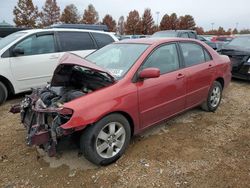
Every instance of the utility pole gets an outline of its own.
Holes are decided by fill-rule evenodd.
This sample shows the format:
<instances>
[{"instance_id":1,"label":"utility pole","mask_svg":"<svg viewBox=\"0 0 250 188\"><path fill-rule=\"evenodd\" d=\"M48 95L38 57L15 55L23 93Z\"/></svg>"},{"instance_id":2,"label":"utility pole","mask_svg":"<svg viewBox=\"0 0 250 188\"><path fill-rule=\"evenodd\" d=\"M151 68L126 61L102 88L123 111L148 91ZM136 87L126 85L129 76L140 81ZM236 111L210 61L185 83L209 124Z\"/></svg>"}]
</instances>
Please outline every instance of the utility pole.
<instances>
[{"instance_id":1,"label":"utility pole","mask_svg":"<svg viewBox=\"0 0 250 188\"><path fill-rule=\"evenodd\" d=\"M157 29L159 26L159 16L160 12L158 11L156 12L157 20Z\"/></svg>"},{"instance_id":2,"label":"utility pole","mask_svg":"<svg viewBox=\"0 0 250 188\"><path fill-rule=\"evenodd\" d=\"M238 28L239 23L237 22L236 21L235 29L238 30L237 28Z\"/></svg>"},{"instance_id":3,"label":"utility pole","mask_svg":"<svg viewBox=\"0 0 250 188\"><path fill-rule=\"evenodd\" d=\"M214 28L214 24L216 23L212 22L211 24L212 28L212 32Z\"/></svg>"}]
</instances>

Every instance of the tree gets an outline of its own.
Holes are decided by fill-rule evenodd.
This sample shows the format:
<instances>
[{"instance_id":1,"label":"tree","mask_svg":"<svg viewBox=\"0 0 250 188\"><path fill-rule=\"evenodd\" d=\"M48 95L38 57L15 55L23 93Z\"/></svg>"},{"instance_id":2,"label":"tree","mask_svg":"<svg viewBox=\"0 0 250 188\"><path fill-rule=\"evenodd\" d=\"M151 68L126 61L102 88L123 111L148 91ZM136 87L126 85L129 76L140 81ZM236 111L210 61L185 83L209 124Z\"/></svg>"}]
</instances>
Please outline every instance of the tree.
<instances>
[{"instance_id":1,"label":"tree","mask_svg":"<svg viewBox=\"0 0 250 188\"><path fill-rule=\"evenodd\" d=\"M233 34L233 30L230 28L224 33L227 35L232 35Z\"/></svg>"},{"instance_id":2,"label":"tree","mask_svg":"<svg viewBox=\"0 0 250 188\"><path fill-rule=\"evenodd\" d=\"M169 17L169 25L171 30L175 30L179 28L179 20L176 13L172 13Z\"/></svg>"},{"instance_id":3,"label":"tree","mask_svg":"<svg viewBox=\"0 0 250 188\"><path fill-rule=\"evenodd\" d=\"M59 22L60 20L60 8L57 4L56 0L46 0L45 5L43 6L41 14L40 13L41 19L41 23L44 28L45 25L45 27Z\"/></svg>"},{"instance_id":4,"label":"tree","mask_svg":"<svg viewBox=\"0 0 250 188\"><path fill-rule=\"evenodd\" d=\"M225 35L226 33L223 27L220 26L217 31L217 35Z\"/></svg>"},{"instance_id":5,"label":"tree","mask_svg":"<svg viewBox=\"0 0 250 188\"><path fill-rule=\"evenodd\" d=\"M115 32L116 30L116 22L112 17L112 16L108 14L106 15L105 16L102 21L102 24L105 24L108 28L110 32Z\"/></svg>"},{"instance_id":6,"label":"tree","mask_svg":"<svg viewBox=\"0 0 250 188\"><path fill-rule=\"evenodd\" d=\"M75 5L71 4L69 5L67 5L64 10L61 16L60 21L64 23L70 24L74 24L79 23L79 18L78 11Z\"/></svg>"},{"instance_id":7,"label":"tree","mask_svg":"<svg viewBox=\"0 0 250 188\"><path fill-rule=\"evenodd\" d=\"M198 35L204 35L205 33L203 28L201 27L196 27L195 29Z\"/></svg>"},{"instance_id":8,"label":"tree","mask_svg":"<svg viewBox=\"0 0 250 188\"><path fill-rule=\"evenodd\" d=\"M240 32L240 34L250 34L250 30L248 29L242 29Z\"/></svg>"},{"instance_id":9,"label":"tree","mask_svg":"<svg viewBox=\"0 0 250 188\"><path fill-rule=\"evenodd\" d=\"M141 20L139 14L140 13L136 10L132 11L130 11L128 17L127 15L127 20L125 24L125 26L126 34L130 34L134 35L137 34L141 34L142 28Z\"/></svg>"},{"instance_id":10,"label":"tree","mask_svg":"<svg viewBox=\"0 0 250 188\"><path fill-rule=\"evenodd\" d=\"M179 28L179 20L176 13L172 13L170 16L167 14L164 15L161 21L160 25L160 29L163 30L175 30Z\"/></svg>"},{"instance_id":11,"label":"tree","mask_svg":"<svg viewBox=\"0 0 250 188\"><path fill-rule=\"evenodd\" d=\"M179 25L179 29L192 29L190 30L194 29L196 24L195 23L194 18L190 15L184 15L186 16L181 16L180 18Z\"/></svg>"},{"instance_id":12,"label":"tree","mask_svg":"<svg viewBox=\"0 0 250 188\"><path fill-rule=\"evenodd\" d=\"M162 19L160 23L160 30L167 30L171 29L171 27L169 23L169 20L170 18L168 14L165 14Z\"/></svg>"},{"instance_id":13,"label":"tree","mask_svg":"<svg viewBox=\"0 0 250 188\"><path fill-rule=\"evenodd\" d=\"M36 5L35 7L32 1L33 0L18 0L17 6L15 6L13 12L14 16L14 20L13 20L17 27L24 27L35 28L36 26L36 22L39 16L38 9Z\"/></svg>"},{"instance_id":14,"label":"tree","mask_svg":"<svg viewBox=\"0 0 250 188\"><path fill-rule=\"evenodd\" d=\"M89 4L87 9L84 10L83 18L82 19L82 23L87 24L96 24L98 22L99 18L98 12L97 12L92 4Z\"/></svg>"},{"instance_id":15,"label":"tree","mask_svg":"<svg viewBox=\"0 0 250 188\"><path fill-rule=\"evenodd\" d=\"M236 27L233 31L233 34L238 34L239 33Z\"/></svg>"},{"instance_id":16,"label":"tree","mask_svg":"<svg viewBox=\"0 0 250 188\"><path fill-rule=\"evenodd\" d=\"M118 31L120 35L123 35L125 31L125 27L124 29L125 25L124 27L125 20L124 22L124 16L121 16L118 21Z\"/></svg>"},{"instance_id":17,"label":"tree","mask_svg":"<svg viewBox=\"0 0 250 188\"><path fill-rule=\"evenodd\" d=\"M154 23L153 18L151 12L151 11L148 7L146 10L145 8L142 18L142 34L146 35L151 34L153 33L153 29Z\"/></svg>"}]
</instances>

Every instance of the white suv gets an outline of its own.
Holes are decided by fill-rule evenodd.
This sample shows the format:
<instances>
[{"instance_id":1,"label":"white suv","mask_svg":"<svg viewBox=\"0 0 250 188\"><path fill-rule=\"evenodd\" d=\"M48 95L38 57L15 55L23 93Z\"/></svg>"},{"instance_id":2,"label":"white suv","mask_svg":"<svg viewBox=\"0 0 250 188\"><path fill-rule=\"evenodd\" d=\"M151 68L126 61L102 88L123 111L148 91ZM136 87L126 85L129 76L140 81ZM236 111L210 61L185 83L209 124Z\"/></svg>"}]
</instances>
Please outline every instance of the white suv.
<instances>
[{"instance_id":1,"label":"white suv","mask_svg":"<svg viewBox=\"0 0 250 188\"><path fill-rule=\"evenodd\" d=\"M117 38L111 33L101 31L77 29L70 29L55 28L51 29L39 29L20 31L12 34L0 40L0 105L4 102L10 94L15 94L31 90L29 89L44 86L51 78L59 59L64 52L72 52L82 57L84 57L94 51L104 46L117 40Z\"/></svg>"}]
</instances>

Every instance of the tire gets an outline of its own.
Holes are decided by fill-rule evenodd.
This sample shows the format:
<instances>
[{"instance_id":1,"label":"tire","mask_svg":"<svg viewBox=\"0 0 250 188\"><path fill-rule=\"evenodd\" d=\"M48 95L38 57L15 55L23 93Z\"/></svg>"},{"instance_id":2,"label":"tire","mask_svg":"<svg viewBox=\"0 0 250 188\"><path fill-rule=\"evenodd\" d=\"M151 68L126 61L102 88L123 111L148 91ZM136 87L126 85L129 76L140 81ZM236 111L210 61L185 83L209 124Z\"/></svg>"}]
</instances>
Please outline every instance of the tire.
<instances>
[{"instance_id":1,"label":"tire","mask_svg":"<svg viewBox=\"0 0 250 188\"><path fill-rule=\"evenodd\" d=\"M121 155L122 155L129 144L130 139L131 135L131 131L129 123L127 119L123 116L119 114L112 114L105 117L93 125L86 128L81 137L80 142L80 148L86 158L93 163L97 165L102 165L102 166L110 164L114 162L119 159Z\"/></svg>"},{"instance_id":2,"label":"tire","mask_svg":"<svg viewBox=\"0 0 250 188\"><path fill-rule=\"evenodd\" d=\"M4 103L6 100L8 96L8 92L6 87L1 81L0 83L0 105Z\"/></svg>"},{"instance_id":3,"label":"tire","mask_svg":"<svg viewBox=\"0 0 250 188\"><path fill-rule=\"evenodd\" d=\"M217 81L215 81L209 91L207 99L201 106L202 109L209 112L214 112L218 107L221 101L222 95L222 88L221 84Z\"/></svg>"}]
</instances>

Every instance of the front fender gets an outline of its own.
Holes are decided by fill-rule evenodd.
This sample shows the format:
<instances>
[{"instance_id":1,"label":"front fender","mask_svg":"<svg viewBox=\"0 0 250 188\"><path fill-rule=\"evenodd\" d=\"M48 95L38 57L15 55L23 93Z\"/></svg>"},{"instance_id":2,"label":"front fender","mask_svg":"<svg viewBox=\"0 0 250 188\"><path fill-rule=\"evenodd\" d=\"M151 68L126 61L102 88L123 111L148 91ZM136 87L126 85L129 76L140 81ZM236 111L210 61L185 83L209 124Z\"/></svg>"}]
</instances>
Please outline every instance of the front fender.
<instances>
[{"instance_id":1,"label":"front fender","mask_svg":"<svg viewBox=\"0 0 250 188\"><path fill-rule=\"evenodd\" d=\"M129 115L132 119L134 123L134 127L139 127L138 108L137 91L134 87L135 90L128 90L129 92L122 95L124 91L110 92L97 91L77 99L68 103L63 106L67 108L73 109L73 114L70 120L65 124L60 127L66 129L73 129L80 130L84 128L88 125L92 124L98 121L104 117L108 114L115 112L124 112Z\"/></svg>"}]
</instances>

